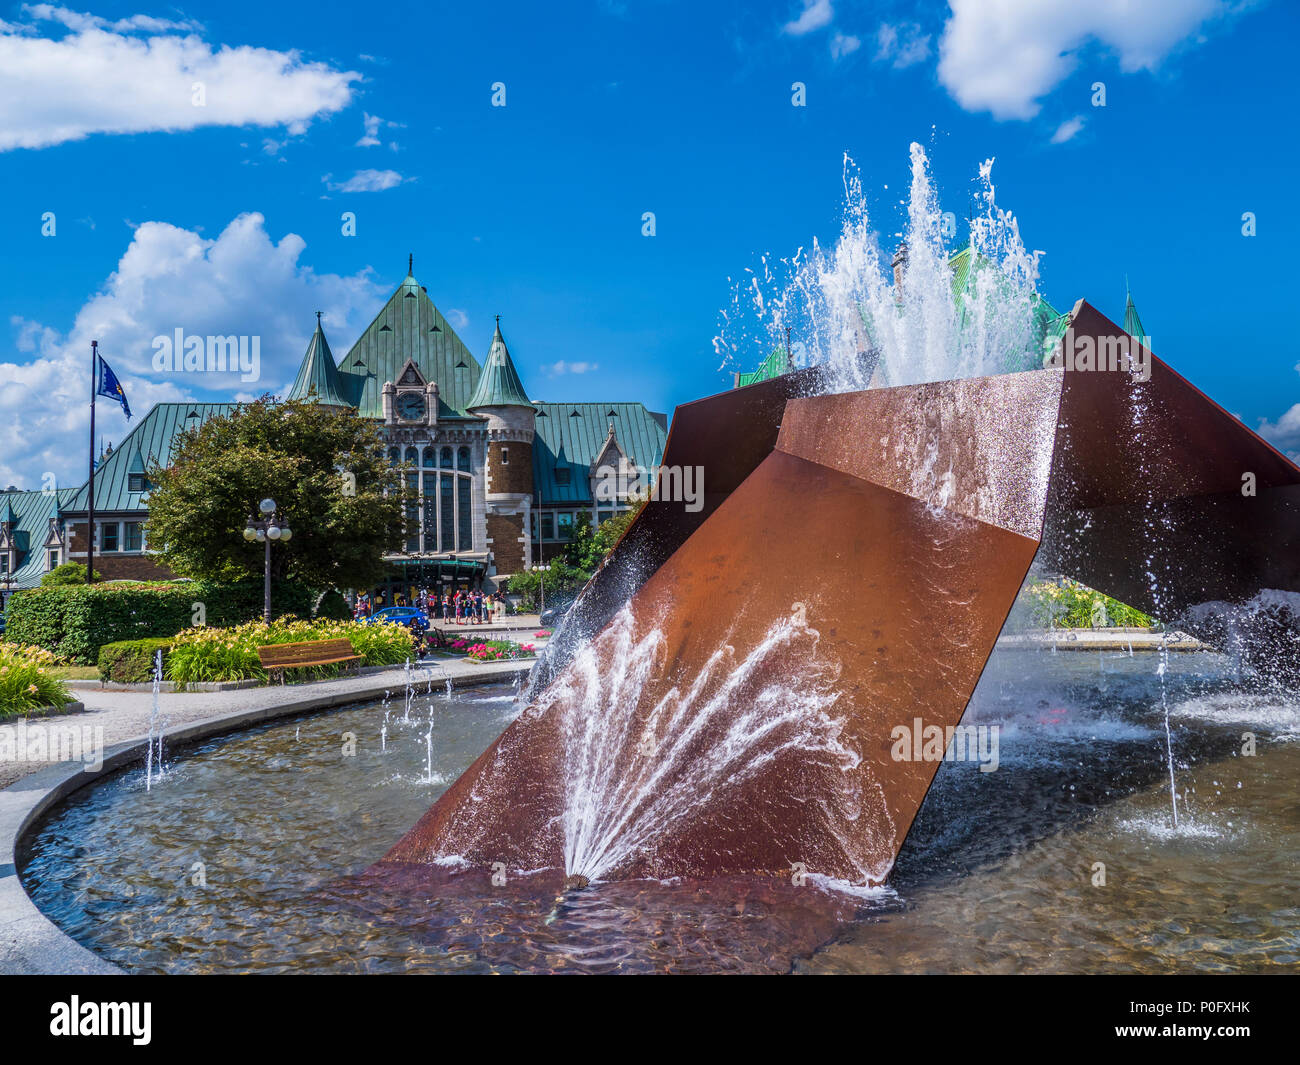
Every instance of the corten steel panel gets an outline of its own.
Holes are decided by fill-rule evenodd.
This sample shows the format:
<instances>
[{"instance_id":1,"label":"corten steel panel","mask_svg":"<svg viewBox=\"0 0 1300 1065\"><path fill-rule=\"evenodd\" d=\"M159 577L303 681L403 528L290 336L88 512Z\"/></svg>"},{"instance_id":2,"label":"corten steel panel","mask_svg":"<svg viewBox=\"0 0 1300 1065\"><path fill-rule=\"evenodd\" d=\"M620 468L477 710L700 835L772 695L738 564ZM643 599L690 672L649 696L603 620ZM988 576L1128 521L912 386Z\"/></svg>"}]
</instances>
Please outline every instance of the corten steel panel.
<instances>
[{"instance_id":1,"label":"corten steel panel","mask_svg":"<svg viewBox=\"0 0 1300 1065\"><path fill-rule=\"evenodd\" d=\"M788 873L792 862L804 862L808 871L857 882L884 879L938 765L933 761L893 761L891 731L898 726L956 724L1033 557L1037 541L926 504L816 463L775 451L636 595L631 608L638 640L656 625L665 631L662 665L640 691L629 692L642 722L674 686L691 686L720 646L734 647L728 661L743 662L802 602L809 628L772 648L727 712L710 721L668 767L657 763L661 735L648 747L629 742L616 754L615 778L635 785L666 769L630 816L656 817L650 806L717 750L736 716L753 709L758 691L771 682L807 673L813 659L834 673L837 696L826 715L843 720L840 742L862 758L853 769L816 747L787 749L750 776L738 765L734 781L701 805L670 818L643 849L606 874L609 878ZM570 746L559 707L546 714L524 713L387 856L388 861L424 862L453 853L482 868L498 860L525 869L563 865L561 753ZM723 669L694 700L705 706L732 674ZM597 659L619 653L613 631L596 637Z\"/></svg>"},{"instance_id":2,"label":"corten steel panel","mask_svg":"<svg viewBox=\"0 0 1300 1065\"><path fill-rule=\"evenodd\" d=\"M1300 469L1153 355L1150 380L1144 383L1120 372L1052 371L1065 378L1041 562L1163 619L1194 629L1197 624L1181 615L1187 607L1211 601L1241 601L1266 588L1300 592ZM1125 338L1123 330L1084 302L1071 322L1076 337ZM1243 474L1254 474L1255 495L1243 495Z\"/></svg>"},{"instance_id":3,"label":"corten steel panel","mask_svg":"<svg viewBox=\"0 0 1300 1065\"><path fill-rule=\"evenodd\" d=\"M790 865L858 882L886 876L938 766L934 761L896 761L891 751L897 726L952 726L959 720L1043 535L1040 560L1157 614L1204 600L1240 600L1268 587L1300 591L1296 565L1300 470L1156 359L1150 382L1134 382L1126 373L1055 370L804 399L767 396L739 435L734 393L695 405L674 428L665 462L705 465L737 446L702 521L653 503L633 526L653 549L644 575L630 565L631 532L603 572L628 574L629 605L398 843L384 861L427 863L457 854L474 866L551 867L564 865L574 776L575 720L615 726L629 703L636 711L612 738L602 770L624 805L591 804L588 820L654 825L599 873L602 878L749 873L787 875ZM771 760L745 760L702 790L691 774L715 757L729 731L764 707L764 694L807 678L832 700L823 712L842 724L835 743L782 745L775 725ZM641 684L578 708L574 693L599 694L601 671L618 663L632 638L661 631L663 640ZM666 734L654 710L694 683L702 687L676 730ZM1115 337L1119 329L1083 303L1074 315L1074 336ZM659 811L656 803L675 789L698 801ZM1241 495L1243 472L1257 478L1258 496ZM726 669L710 661L724 647Z\"/></svg>"}]
</instances>

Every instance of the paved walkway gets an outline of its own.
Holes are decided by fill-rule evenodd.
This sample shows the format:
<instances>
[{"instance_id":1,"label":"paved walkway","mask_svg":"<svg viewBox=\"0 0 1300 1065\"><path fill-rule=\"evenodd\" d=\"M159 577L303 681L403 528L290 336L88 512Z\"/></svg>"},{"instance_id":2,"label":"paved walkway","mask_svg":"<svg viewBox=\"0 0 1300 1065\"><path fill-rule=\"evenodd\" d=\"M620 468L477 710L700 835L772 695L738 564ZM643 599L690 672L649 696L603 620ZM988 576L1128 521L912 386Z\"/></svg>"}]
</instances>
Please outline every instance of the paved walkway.
<instances>
[{"instance_id":1,"label":"paved walkway","mask_svg":"<svg viewBox=\"0 0 1300 1065\"><path fill-rule=\"evenodd\" d=\"M159 698L159 728L166 729L246 710L260 709L313 698L330 698L354 694L358 700L381 697L386 689L398 696L405 690L406 674L403 666L361 676L285 685L273 685L220 692L160 693ZM45 724L95 728L102 727L104 746L148 737L153 701L152 691L109 691L80 688L73 695L87 707L84 713L31 720ZM427 670L432 670L433 686L443 687L449 678L456 687L471 687L479 683L503 682L530 670L535 658L510 662L476 664L463 659L434 659L412 665L413 682L422 690L430 680ZM45 767L45 763L0 760L0 788L6 787L30 773ZM5 725L16 725L22 718L0 722Z\"/></svg>"}]
</instances>

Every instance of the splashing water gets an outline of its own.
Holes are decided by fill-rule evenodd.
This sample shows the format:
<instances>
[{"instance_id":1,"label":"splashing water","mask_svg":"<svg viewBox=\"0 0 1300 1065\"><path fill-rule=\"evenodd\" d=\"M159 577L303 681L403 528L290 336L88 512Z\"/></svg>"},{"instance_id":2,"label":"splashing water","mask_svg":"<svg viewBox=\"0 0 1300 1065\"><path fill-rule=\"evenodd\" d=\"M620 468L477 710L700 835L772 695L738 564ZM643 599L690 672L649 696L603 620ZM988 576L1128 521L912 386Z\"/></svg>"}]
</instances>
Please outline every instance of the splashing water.
<instances>
[{"instance_id":1,"label":"splashing water","mask_svg":"<svg viewBox=\"0 0 1300 1065\"><path fill-rule=\"evenodd\" d=\"M817 659L817 633L797 617L777 622L762 642L741 658L725 643L716 650L698 676L685 677L653 706L643 705L640 696L665 659L666 643L662 627L654 626L639 639L631 610L625 606L598 643L581 648L564 674L546 690L537 710L559 712L564 761L563 847L566 872L596 880L653 856L656 843L694 816L733 801L745 783L791 752L798 752L802 764L822 767L833 797L826 821L833 826L855 823L865 804L884 805L877 788L864 798L858 771L862 759L841 737L842 720L833 716L835 666ZM878 841L836 836L865 881L885 874L875 857ZM787 662L795 644L807 667L772 680L775 657Z\"/></svg>"},{"instance_id":2,"label":"splashing water","mask_svg":"<svg viewBox=\"0 0 1300 1065\"><path fill-rule=\"evenodd\" d=\"M907 251L899 288L895 285L893 251L882 251L880 235L872 226L861 181L849 156L844 157L845 210L840 235L831 249L818 242L775 264L764 256L761 271L735 287L731 309L722 313L722 329L713 344L725 363L748 366L775 349L784 349L789 328L795 366L819 366L827 371L823 389L838 392L1007 372L1041 366L1044 306L1036 293L1039 252L1026 252L1014 216L996 204L991 158L980 166L964 260L952 261L956 240L955 215L942 213L927 156L919 144L910 146L911 180L902 239Z\"/></svg>"}]
</instances>

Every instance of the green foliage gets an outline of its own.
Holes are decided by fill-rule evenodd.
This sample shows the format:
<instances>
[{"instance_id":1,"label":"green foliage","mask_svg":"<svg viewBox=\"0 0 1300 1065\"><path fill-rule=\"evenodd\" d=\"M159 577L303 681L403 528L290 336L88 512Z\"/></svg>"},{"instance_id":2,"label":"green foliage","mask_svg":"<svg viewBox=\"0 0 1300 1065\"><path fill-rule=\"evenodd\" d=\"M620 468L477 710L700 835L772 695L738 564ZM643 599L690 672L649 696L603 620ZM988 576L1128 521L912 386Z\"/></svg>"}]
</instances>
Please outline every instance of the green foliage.
<instances>
[{"instance_id":1,"label":"green foliage","mask_svg":"<svg viewBox=\"0 0 1300 1065\"><path fill-rule=\"evenodd\" d=\"M1150 627L1156 623L1151 617L1113 598L1070 579L1063 579L1059 582L1036 580L1028 582L1019 597L1019 605L1027 609L1032 624L1042 628L1143 627Z\"/></svg>"},{"instance_id":2,"label":"green foliage","mask_svg":"<svg viewBox=\"0 0 1300 1065\"><path fill-rule=\"evenodd\" d=\"M260 576L264 565L264 544L243 540L243 529L262 498L274 497L293 533L291 541L271 546L272 575L296 579L314 587L367 587L384 576L383 552L400 548L403 537L403 517L397 473L389 468L377 428L351 411L298 400L276 402L268 395L179 436L169 468L152 467L148 525L150 543L161 549L159 561L182 576L218 580Z\"/></svg>"},{"instance_id":3,"label":"green foliage","mask_svg":"<svg viewBox=\"0 0 1300 1065\"><path fill-rule=\"evenodd\" d=\"M43 647L65 660L87 665L96 663L100 646L118 641L171 636L193 625L196 604L202 603L205 623L216 626L233 625L261 615L263 598L262 581L222 582L173 582L150 584L113 584L47 587L19 591L10 598L6 615L8 640ZM273 582L272 601L276 613L308 616L312 601L309 591L292 581Z\"/></svg>"},{"instance_id":4,"label":"green foliage","mask_svg":"<svg viewBox=\"0 0 1300 1065\"><path fill-rule=\"evenodd\" d=\"M42 576L40 583L41 587L75 585L86 585L86 568L84 564L72 562L66 562L51 570ZM93 571L93 576L96 581L103 579L98 571Z\"/></svg>"},{"instance_id":5,"label":"green foliage","mask_svg":"<svg viewBox=\"0 0 1300 1065\"><path fill-rule=\"evenodd\" d=\"M398 664L414 654L410 631L403 626L382 623L370 624L321 620L310 622L281 618L268 626L259 620L230 629L194 628L178 635L166 660L166 676L180 687L199 682L216 682L255 678L265 681L268 677L257 655L257 647L283 643L346 638L366 666ZM339 675L340 665L329 665L293 671L300 679L315 679Z\"/></svg>"},{"instance_id":6,"label":"green foliage","mask_svg":"<svg viewBox=\"0 0 1300 1065\"><path fill-rule=\"evenodd\" d=\"M9 643L0 644L0 719L52 706L61 706L72 699L63 682L51 676L49 671L55 664L55 657L42 648L19 646Z\"/></svg>"},{"instance_id":7,"label":"green foliage","mask_svg":"<svg viewBox=\"0 0 1300 1065\"><path fill-rule=\"evenodd\" d=\"M146 683L152 681L155 653L162 650L164 670L172 642L172 638L151 638L115 642L103 645L99 650L98 663L100 680L123 684Z\"/></svg>"},{"instance_id":8,"label":"green foliage","mask_svg":"<svg viewBox=\"0 0 1300 1065\"><path fill-rule=\"evenodd\" d=\"M317 605L314 617L329 620L349 621L353 620L353 612L346 599L338 590L329 590L321 599Z\"/></svg>"},{"instance_id":9,"label":"green foliage","mask_svg":"<svg viewBox=\"0 0 1300 1065\"><path fill-rule=\"evenodd\" d=\"M507 591L520 596L525 606L534 612L540 608L541 590L544 584L547 600L555 603L574 597L591 577L591 571L579 569L569 564L562 556L551 562L549 571L543 572L536 569L514 574L507 585Z\"/></svg>"}]
</instances>

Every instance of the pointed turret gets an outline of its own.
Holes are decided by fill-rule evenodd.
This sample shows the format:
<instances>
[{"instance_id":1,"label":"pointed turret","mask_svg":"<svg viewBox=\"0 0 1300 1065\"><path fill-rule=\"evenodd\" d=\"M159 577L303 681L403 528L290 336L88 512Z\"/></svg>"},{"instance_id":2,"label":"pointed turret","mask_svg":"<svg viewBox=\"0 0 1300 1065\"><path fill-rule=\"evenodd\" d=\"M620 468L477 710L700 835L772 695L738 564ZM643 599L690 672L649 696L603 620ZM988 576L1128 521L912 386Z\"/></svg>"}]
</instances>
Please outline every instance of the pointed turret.
<instances>
[{"instance_id":1,"label":"pointed turret","mask_svg":"<svg viewBox=\"0 0 1300 1065\"><path fill-rule=\"evenodd\" d=\"M466 410L473 411L481 408L504 407L523 407L531 410L535 409L526 394L501 333L497 316L496 328L487 359L480 374L474 393L466 406Z\"/></svg>"},{"instance_id":2,"label":"pointed turret","mask_svg":"<svg viewBox=\"0 0 1300 1065\"><path fill-rule=\"evenodd\" d=\"M324 334L320 319L322 313L317 311L317 321L315 330L299 368L296 378L287 398L292 399L308 399L314 393L317 403L339 406L352 406L345 397L337 366Z\"/></svg>"},{"instance_id":3,"label":"pointed turret","mask_svg":"<svg viewBox=\"0 0 1300 1065\"><path fill-rule=\"evenodd\" d=\"M1149 348L1149 339L1144 329L1128 287L1126 277L1126 304L1123 325L1125 332L1136 339L1145 347Z\"/></svg>"}]
</instances>

